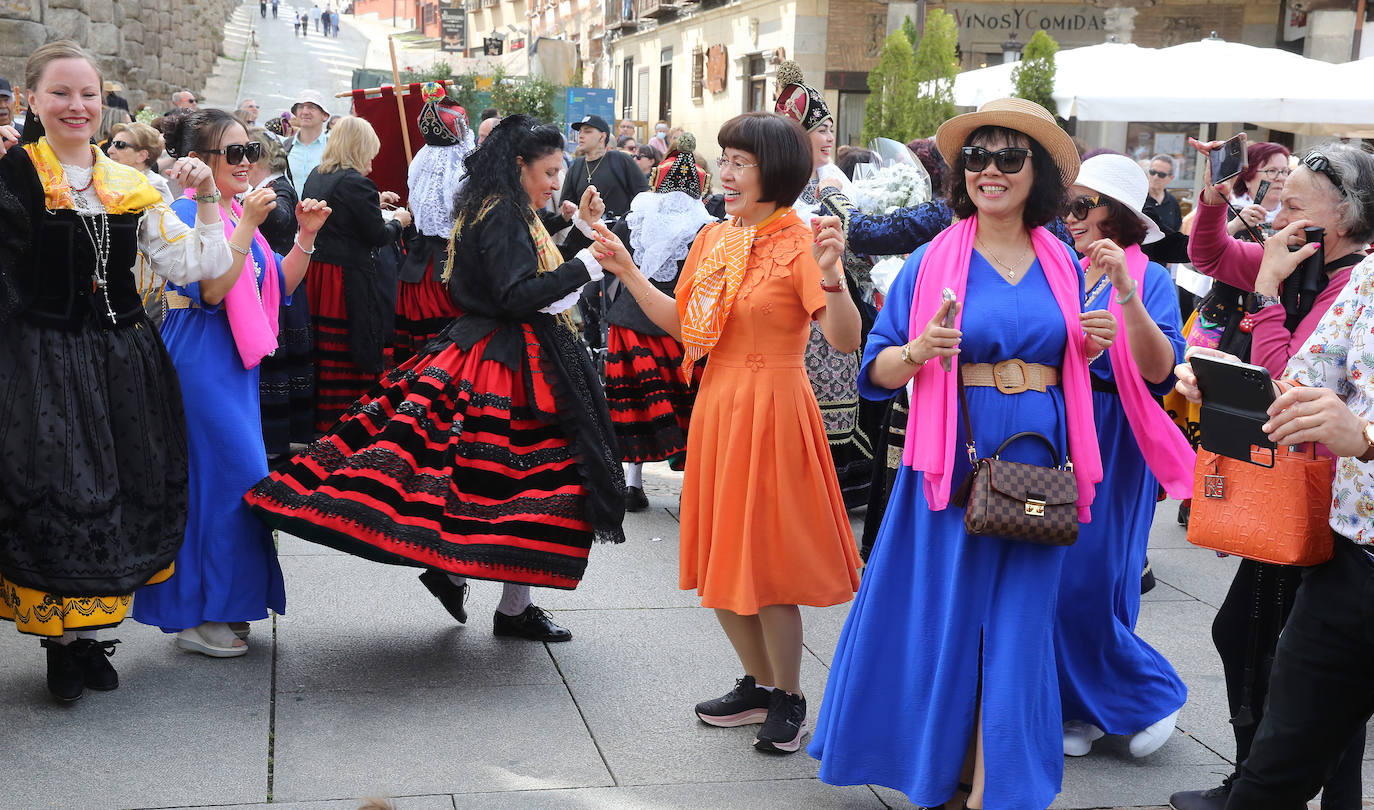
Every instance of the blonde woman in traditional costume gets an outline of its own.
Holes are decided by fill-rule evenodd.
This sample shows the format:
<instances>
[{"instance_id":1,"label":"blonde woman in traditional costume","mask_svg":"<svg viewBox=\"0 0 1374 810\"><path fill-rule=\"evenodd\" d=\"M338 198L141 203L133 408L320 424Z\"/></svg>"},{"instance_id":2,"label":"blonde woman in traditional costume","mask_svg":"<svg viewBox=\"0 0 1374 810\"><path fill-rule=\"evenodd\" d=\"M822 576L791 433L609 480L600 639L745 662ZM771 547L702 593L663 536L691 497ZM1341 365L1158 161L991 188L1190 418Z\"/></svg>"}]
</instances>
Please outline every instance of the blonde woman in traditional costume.
<instances>
[{"instance_id":1,"label":"blonde woman in traditional costume","mask_svg":"<svg viewBox=\"0 0 1374 810\"><path fill-rule=\"evenodd\" d=\"M118 687L118 675L108 660L118 640L99 640L96 632L122 623L136 588L167 578L183 539L187 519L188 455L181 394L172 361L144 311L137 278L161 278L224 294L238 278L219 218L213 173L197 158L179 159L168 174L197 196L196 226L185 226L138 170L114 162L90 144L101 117L102 79L95 61L74 42L58 41L37 49L28 60L25 79L32 92L22 147L13 127L0 127L0 346L0 396L6 417L0 428L0 617L14 622L20 632L40 636L47 653L49 691L59 702L75 701L88 689L107 691Z\"/></svg>"}]
</instances>

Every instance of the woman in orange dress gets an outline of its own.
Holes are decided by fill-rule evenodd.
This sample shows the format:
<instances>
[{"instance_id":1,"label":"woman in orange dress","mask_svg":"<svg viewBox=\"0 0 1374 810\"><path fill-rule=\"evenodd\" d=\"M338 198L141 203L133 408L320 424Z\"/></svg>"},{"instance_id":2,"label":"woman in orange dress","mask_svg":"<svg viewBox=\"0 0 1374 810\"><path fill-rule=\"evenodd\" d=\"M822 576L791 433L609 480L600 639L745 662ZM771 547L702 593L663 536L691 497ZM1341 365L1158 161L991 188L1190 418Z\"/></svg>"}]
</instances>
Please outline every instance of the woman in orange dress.
<instances>
[{"instance_id":1,"label":"woman in orange dress","mask_svg":"<svg viewBox=\"0 0 1374 810\"><path fill-rule=\"evenodd\" d=\"M803 362L812 319L818 321L828 342L841 352L854 352L860 343L860 317L845 288L840 260L844 235L834 227L814 234L790 207L811 175L811 148L805 132L791 119L764 113L747 113L726 123L719 133L721 179L729 221L704 227L688 255L673 299L651 287L621 243L605 228L594 251L606 270L615 274L653 321L684 343L687 369L704 356L707 362L690 426L681 511L680 588L698 590L703 606L713 608L745 671L729 694L696 705L698 719L715 726L762 724L753 743L758 750L790 754L799 748L806 725L806 702L800 687L802 628L799 605L826 606L848 602L858 586L858 556L819 411Z\"/></svg>"}]
</instances>

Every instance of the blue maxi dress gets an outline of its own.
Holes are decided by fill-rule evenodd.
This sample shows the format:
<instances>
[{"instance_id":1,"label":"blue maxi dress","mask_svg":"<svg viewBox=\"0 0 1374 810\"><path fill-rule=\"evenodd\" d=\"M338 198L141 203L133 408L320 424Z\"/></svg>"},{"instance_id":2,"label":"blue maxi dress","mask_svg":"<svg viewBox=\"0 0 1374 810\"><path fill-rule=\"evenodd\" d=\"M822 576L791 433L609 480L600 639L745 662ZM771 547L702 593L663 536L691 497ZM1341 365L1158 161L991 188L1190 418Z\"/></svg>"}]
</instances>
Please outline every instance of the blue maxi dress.
<instances>
[{"instance_id":1,"label":"blue maxi dress","mask_svg":"<svg viewBox=\"0 0 1374 810\"><path fill-rule=\"evenodd\" d=\"M878 784L900 790L918 805L940 805L953 796L973 732L980 687L987 781L984 806L1001 810L1044 810L1060 790L1063 764L1060 706L1053 648L1053 622L1065 548L965 534L963 509L930 510L923 489L923 475L904 465L899 471L869 562L836 650L810 753L821 761L820 779L835 785ZM969 270L962 322L961 363L990 363L1013 358L1059 367L1066 347L1065 322L1038 260L1014 287L975 251ZM1055 386L1008 396L989 386L965 389L979 455L990 455L1016 431L1038 431L1062 450L1067 444L1062 387ZM895 281L866 346L859 382L861 394L875 400L894 395L868 381L867 367L884 347L906 343L915 281L926 247L914 252ZM1009 447L1003 459L1045 465L1053 461L1042 443L1022 440ZM952 481L956 487L970 470L961 424Z\"/></svg>"},{"instance_id":2,"label":"blue maxi dress","mask_svg":"<svg viewBox=\"0 0 1374 810\"><path fill-rule=\"evenodd\" d=\"M284 581L270 530L251 513L241 497L268 473L260 416L258 368L245 369L234 342L224 306L202 304L198 283L169 287L196 301L197 307L168 310L160 331L177 370L187 413L190 489L189 511L184 544L176 558L173 576L165 582L140 589L132 611L135 620L173 633L208 621L227 622L249 621L267 618L269 608L279 614L285 613ZM172 207L190 225L197 214L194 202L182 198ZM251 253L260 289L266 258L255 242ZM285 290L279 255L277 261L279 290Z\"/></svg>"},{"instance_id":3,"label":"blue maxi dress","mask_svg":"<svg viewBox=\"0 0 1374 810\"><path fill-rule=\"evenodd\" d=\"M1111 734L1135 734L1183 706L1187 695L1186 686L1167 660L1134 632L1141 602L1140 585L1157 498L1158 482L1148 467L1126 417L1119 394L1094 389L1094 413L1104 472L1092 510L1093 522L1081 525L1078 542L1067 550L1060 586L1055 640L1063 718L1088 722ZM1149 262L1140 292L1143 304L1174 349L1175 363L1182 362L1185 347L1173 283L1164 267ZM1116 382L1108 353L1089 367L1096 380ZM1085 305L1085 310L1106 309L1113 289L1109 283ZM1153 395L1162 396L1174 385L1172 374L1164 383L1146 386Z\"/></svg>"}]
</instances>

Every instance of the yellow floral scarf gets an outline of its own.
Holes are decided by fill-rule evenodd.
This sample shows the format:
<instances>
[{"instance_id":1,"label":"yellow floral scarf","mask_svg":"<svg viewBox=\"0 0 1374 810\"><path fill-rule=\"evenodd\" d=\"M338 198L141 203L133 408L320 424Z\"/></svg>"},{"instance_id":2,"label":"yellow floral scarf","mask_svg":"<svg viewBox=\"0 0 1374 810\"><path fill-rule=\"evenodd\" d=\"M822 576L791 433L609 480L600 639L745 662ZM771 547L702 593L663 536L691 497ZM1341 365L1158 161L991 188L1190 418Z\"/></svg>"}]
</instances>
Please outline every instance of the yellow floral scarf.
<instances>
[{"instance_id":1,"label":"yellow floral scarf","mask_svg":"<svg viewBox=\"0 0 1374 810\"><path fill-rule=\"evenodd\" d=\"M117 163L92 146L94 157L92 185L107 214L137 213L162 202L161 196L148 182L144 175L133 168ZM75 205L72 191L58 158L44 136L36 142L25 146L45 191L45 205L48 210L74 209Z\"/></svg>"},{"instance_id":2,"label":"yellow floral scarf","mask_svg":"<svg viewBox=\"0 0 1374 810\"><path fill-rule=\"evenodd\" d=\"M738 217L719 229L719 238L699 264L691 277L685 310L682 319L682 341L685 351L682 367L689 372L694 364L712 350L719 340L733 308L744 276L755 236L791 212L791 207L781 207L756 226L741 226Z\"/></svg>"}]
</instances>

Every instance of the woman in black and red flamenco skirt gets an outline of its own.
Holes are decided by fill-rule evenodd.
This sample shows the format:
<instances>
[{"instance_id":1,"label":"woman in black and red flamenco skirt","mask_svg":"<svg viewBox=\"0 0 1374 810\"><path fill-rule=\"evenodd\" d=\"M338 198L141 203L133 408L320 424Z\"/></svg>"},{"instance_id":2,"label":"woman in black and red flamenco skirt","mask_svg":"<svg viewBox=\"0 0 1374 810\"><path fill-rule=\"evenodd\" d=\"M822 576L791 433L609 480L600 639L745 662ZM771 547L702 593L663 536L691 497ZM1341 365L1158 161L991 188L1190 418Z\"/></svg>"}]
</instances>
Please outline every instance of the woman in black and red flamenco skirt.
<instances>
[{"instance_id":1,"label":"woman in black and red flamenco skirt","mask_svg":"<svg viewBox=\"0 0 1374 810\"><path fill-rule=\"evenodd\" d=\"M606 394L622 457L627 464L626 510L635 512L647 509L648 501L642 487L642 465L646 462L670 460L676 470L682 468L695 385L682 370L683 348L648 318L635 300L612 276L602 281L607 323ZM658 290L672 296L682 264L701 227L718 220L708 213L702 201L705 174L694 162L695 137L684 132L665 160L651 171L650 191L637 194L626 217L613 230L632 251L637 265Z\"/></svg>"},{"instance_id":2,"label":"woman in black and red flamenco skirt","mask_svg":"<svg viewBox=\"0 0 1374 810\"><path fill-rule=\"evenodd\" d=\"M577 253L565 262L537 212L559 189L562 141L558 130L523 115L504 119L466 160L468 177L456 199L446 281L459 315L421 354L384 375L379 384L355 403L333 429L244 496L264 522L309 540L380 562L426 568L420 579L459 622L466 622L467 576L507 583L494 617L494 634L564 642L572 635L530 602L530 585L574 589L582 577L593 540L623 542L623 480L605 399L588 355L561 314L575 303L582 286L603 276L580 234L564 248ZM597 195L590 189L583 201L578 234L601 212Z\"/></svg>"}]
</instances>

